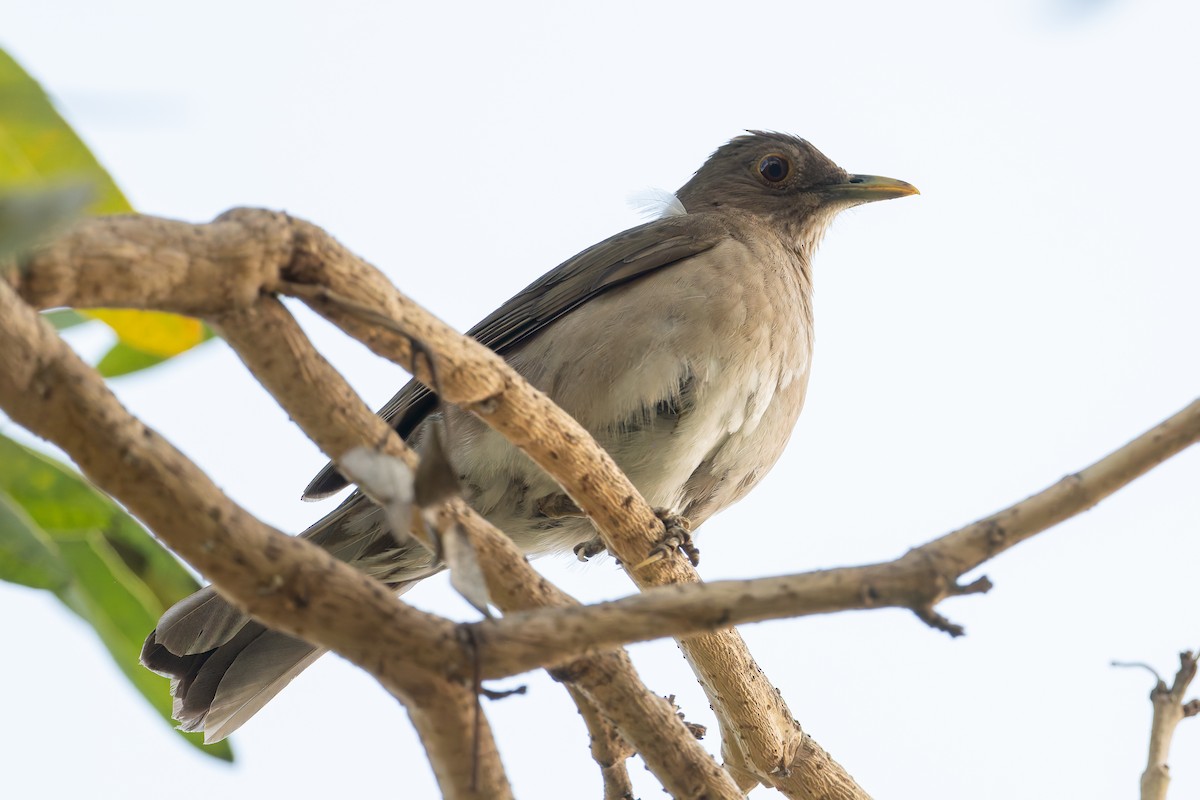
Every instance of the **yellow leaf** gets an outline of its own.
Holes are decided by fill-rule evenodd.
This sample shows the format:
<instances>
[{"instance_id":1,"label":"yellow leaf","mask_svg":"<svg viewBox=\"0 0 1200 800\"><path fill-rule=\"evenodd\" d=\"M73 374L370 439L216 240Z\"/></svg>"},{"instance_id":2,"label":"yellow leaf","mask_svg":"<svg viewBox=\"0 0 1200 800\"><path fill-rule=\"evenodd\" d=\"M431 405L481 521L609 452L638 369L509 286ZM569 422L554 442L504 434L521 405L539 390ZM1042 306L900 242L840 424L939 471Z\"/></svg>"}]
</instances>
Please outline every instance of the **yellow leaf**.
<instances>
[{"instance_id":1,"label":"yellow leaf","mask_svg":"<svg viewBox=\"0 0 1200 800\"><path fill-rule=\"evenodd\" d=\"M103 321L115 331L121 341L136 349L153 355L169 357L183 352L207 339L204 324L193 318L158 312L115 309L98 309L87 312L89 316Z\"/></svg>"}]
</instances>

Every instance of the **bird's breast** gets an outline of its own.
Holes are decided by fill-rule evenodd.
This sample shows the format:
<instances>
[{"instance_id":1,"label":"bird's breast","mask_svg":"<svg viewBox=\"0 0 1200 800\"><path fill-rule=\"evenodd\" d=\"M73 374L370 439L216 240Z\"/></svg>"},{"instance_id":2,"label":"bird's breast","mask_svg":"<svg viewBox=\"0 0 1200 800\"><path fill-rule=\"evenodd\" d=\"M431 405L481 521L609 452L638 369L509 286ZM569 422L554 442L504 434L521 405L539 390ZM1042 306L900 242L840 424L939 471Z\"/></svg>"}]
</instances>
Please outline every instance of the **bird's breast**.
<instances>
[{"instance_id":1,"label":"bird's breast","mask_svg":"<svg viewBox=\"0 0 1200 800\"><path fill-rule=\"evenodd\" d=\"M597 297L554 323L509 358L509 363L593 433L651 505L704 518L740 497L762 477L782 452L803 402L811 350L811 312L806 277L781 248L756 248L732 239L711 250ZM531 462L494 433L477 425L455 447L457 464L475 490L478 510L503 522L519 544L536 551L566 547L593 534L587 524L523 525L520 521L534 515L536 498L561 490Z\"/></svg>"}]
</instances>

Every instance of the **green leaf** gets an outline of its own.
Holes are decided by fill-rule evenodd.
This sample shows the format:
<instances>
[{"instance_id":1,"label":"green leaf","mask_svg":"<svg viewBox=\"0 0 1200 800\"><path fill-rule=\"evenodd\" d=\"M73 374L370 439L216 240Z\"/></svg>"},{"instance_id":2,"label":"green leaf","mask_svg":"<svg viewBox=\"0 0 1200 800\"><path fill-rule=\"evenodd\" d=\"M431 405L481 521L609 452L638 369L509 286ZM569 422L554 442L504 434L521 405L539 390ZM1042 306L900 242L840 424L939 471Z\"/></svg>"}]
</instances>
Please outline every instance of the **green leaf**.
<instances>
[{"instance_id":1,"label":"green leaf","mask_svg":"<svg viewBox=\"0 0 1200 800\"><path fill-rule=\"evenodd\" d=\"M92 193L89 185L71 184L51 188L10 191L0 195L0 258L16 255L28 249L38 242L48 239L81 213L89 201Z\"/></svg>"},{"instance_id":2,"label":"green leaf","mask_svg":"<svg viewBox=\"0 0 1200 800\"><path fill-rule=\"evenodd\" d=\"M124 674L163 717L170 721L171 701L168 680L141 667L138 660L142 642L164 611L177 600L199 588L197 581L128 514L67 466L0 435L0 578L52 590L70 609L92 625ZM205 754L232 761L232 749L223 745L201 747ZM201 748L200 734L183 734L193 744Z\"/></svg>"},{"instance_id":3,"label":"green leaf","mask_svg":"<svg viewBox=\"0 0 1200 800\"><path fill-rule=\"evenodd\" d=\"M0 494L0 579L29 587L57 591L65 587L71 579L69 567L64 563L55 544L20 507L7 496Z\"/></svg>"},{"instance_id":4,"label":"green leaf","mask_svg":"<svg viewBox=\"0 0 1200 800\"><path fill-rule=\"evenodd\" d=\"M5 52L0 49L0 185L8 187L38 187L54 179L85 183L94 187L94 196L87 213L96 214L130 213L133 208L106 170L102 167L90 150L56 110L42 87Z\"/></svg>"},{"instance_id":5,"label":"green leaf","mask_svg":"<svg viewBox=\"0 0 1200 800\"><path fill-rule=\"evenodd\" d=\"M96 368L103 377L110 378L120 376L144 369L165 361L166 357L145 352L122 342L118 342L107 352L97 364Z\"/></svg>"},{"instance_id":6,"label":"green leaf","mask_svg":"<svg viewBox=\"0 0 1200 800\"><path fill-rule=\"evenodd\" d=\"M47 456L0 436L0 492L7 494L44 530L53 537L83 530L99 530L120 554L122 558L157 598L162 610L199 588L198 581L135 520L73 470Z\"/></svg>"},{"instance_id":7,"label":"green leaf","mask_svg":"<svg viewBox=\"0 0 1200 800\"><path fill-rule=\"evenodd\" d=\"M58 331L62 331L91 321L90 319L69 308L61 308L43 313L43 317Z\"/></svg>"},{"instance_id":8,"label":"green leaf","mask_svg":"<svg viewBox=\"0 0 1200 800\"><path fill-rule=\"evenodd\" d=\"M141 667L138 661L144 637L155 626L162 609L156 598L105 535L98 531L83 531L73 535L60 535L58 543L64 558L70 566L74 579L69 589L59 594L60 599L94 628L124 674L165 719L171 720L172 703L168 680ZM227 761L232 759L232 749L204 746L202 733L181 734L205 753Z\"/></svg>"},{"instance_id":9,"label":"green leaf","mask_svg":"<svg viewBox=\"0 0 1200 800\"><path fill-rule=\"evenodd\" d=\"M193 577L130 516L65 465L0 436L0 578L47 589L92 625L124 673L164 718L170 720L171 703L168 680L139 667L140 643L166 608L198 587ZM95 214L129 213L133 207L84 143L59 114L43 89L4 50L0 54L0 255L17 252L46 234L84 204L78 185L89 187L88 213ZM161 361L211 337L211 332L199 321L167 314L133 311L96 311L118 335L118 351L109 358L110 367L120 361L123 372ZM58 310L47 315L59 329L76 325L94 315ZM232 761L232 751L226 743L202 748L207 755ZM126 349L150 355L136 364ZM199 748L203 738L198 734L183 735Z\"/></svg>"}]
</instances>

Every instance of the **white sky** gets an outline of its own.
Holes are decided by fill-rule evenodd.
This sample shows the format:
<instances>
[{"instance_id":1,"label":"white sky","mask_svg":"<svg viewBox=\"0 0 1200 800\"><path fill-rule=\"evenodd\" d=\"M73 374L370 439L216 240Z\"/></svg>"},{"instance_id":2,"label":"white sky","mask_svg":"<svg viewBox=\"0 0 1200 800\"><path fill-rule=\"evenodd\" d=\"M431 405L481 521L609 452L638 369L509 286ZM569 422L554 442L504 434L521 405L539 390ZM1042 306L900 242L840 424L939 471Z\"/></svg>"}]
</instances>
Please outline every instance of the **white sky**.
<instances>
[{"instance_id":1,"label":"white sky","mask_svg":"<svg viewBox=\"0 0 1200 800\"><path fill-rule=\"evenodd\" d=\"M848 169L911 180L923 196L870 206L841 217L817 257L818 347L808 405L786 456L753 495L706 525L700 538L705 578L750 577L881 560L1018 499L1104 454L1200 395L1200 287L1194 223L1200 173L1195 5L1156 1L876 2L851 3L567 4L204 3L25 3L3 15L0 42L43 82L141 211L202 222L235 204L280 208L323 225L450 323L465 329L529 280L579 250L640 220L625 198L647 187L677 188L720 142L756 126L802 134ZM953 641L895 610L746 626L750 646L808 731L879 798L1133 798L1147 745L1149 676L1108 667L1110 658L1146 660L1173 674L1179 649L1200 646L1195 586L1200 553L1200 448L1177 458L1094 510L988 564L995 591L941 606L969 635ZM334 657L322 660L233 738L240 760L232 769L194 754L134 695L91 633L46 595L0 585L5 647L0 769L8 797L215 797L436 796L436 786L402 710L363 674ZM219 344L168 367L114 384L125 403L202 465L238 501L284 530L300 530L324 511L296 499L323 459ZM487 705L517 794L526 799L600 796L583 726L562 689L539 674L522 677L531 694ZM315 339L374 405L386 401L405 376L305 314ZM671 642L634 648L639 671L656 692L676 694L689 719L712 724L708 705ZM584 600L623 595L632 588L609 563L579 567L565 559L538 562L561 585ZM1200 722L1185 721L1174 743L1172 798L1200 797ZM438 577L405 598L461 619L470 614ZM641 798L662 796L651 776L632 765Z\"/></svg>"}]
</instances>

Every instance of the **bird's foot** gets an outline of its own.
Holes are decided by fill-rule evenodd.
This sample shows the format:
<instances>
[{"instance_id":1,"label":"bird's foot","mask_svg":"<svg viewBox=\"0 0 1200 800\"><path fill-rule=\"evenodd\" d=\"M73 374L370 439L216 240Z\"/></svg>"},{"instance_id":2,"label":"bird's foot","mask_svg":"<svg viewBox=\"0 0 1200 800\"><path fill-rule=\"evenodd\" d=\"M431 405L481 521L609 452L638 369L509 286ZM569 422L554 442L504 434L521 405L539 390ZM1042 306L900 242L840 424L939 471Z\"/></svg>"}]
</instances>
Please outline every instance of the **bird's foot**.
<instances>
[{"instance_id":1,"label":"bird's foot","mask_svg":"<svg viewBox=\"0 0 1200 800\"><path fill-rule=\"evenodd\" d=\"M654 511L663 524L665 532L663 538L651 550L647 558L635 566L636 570L666 558L675 552L681 552L687 557L693 566L699 566L699 549L695 546L691 533L692 525L689 519L661 508Z\"/></svg>"},{"instance_id":2,"label":"bird's foot","mask_svg":"<svg viewBox=\"0 0 1200 800\"><path fill-rule=\"evenodd\" d=\"M579 561L584 562L588 561L592 557L607 552L607 547L598 535L590 539L577 545L572 549Z\"/></svg>"}]
</instances>

